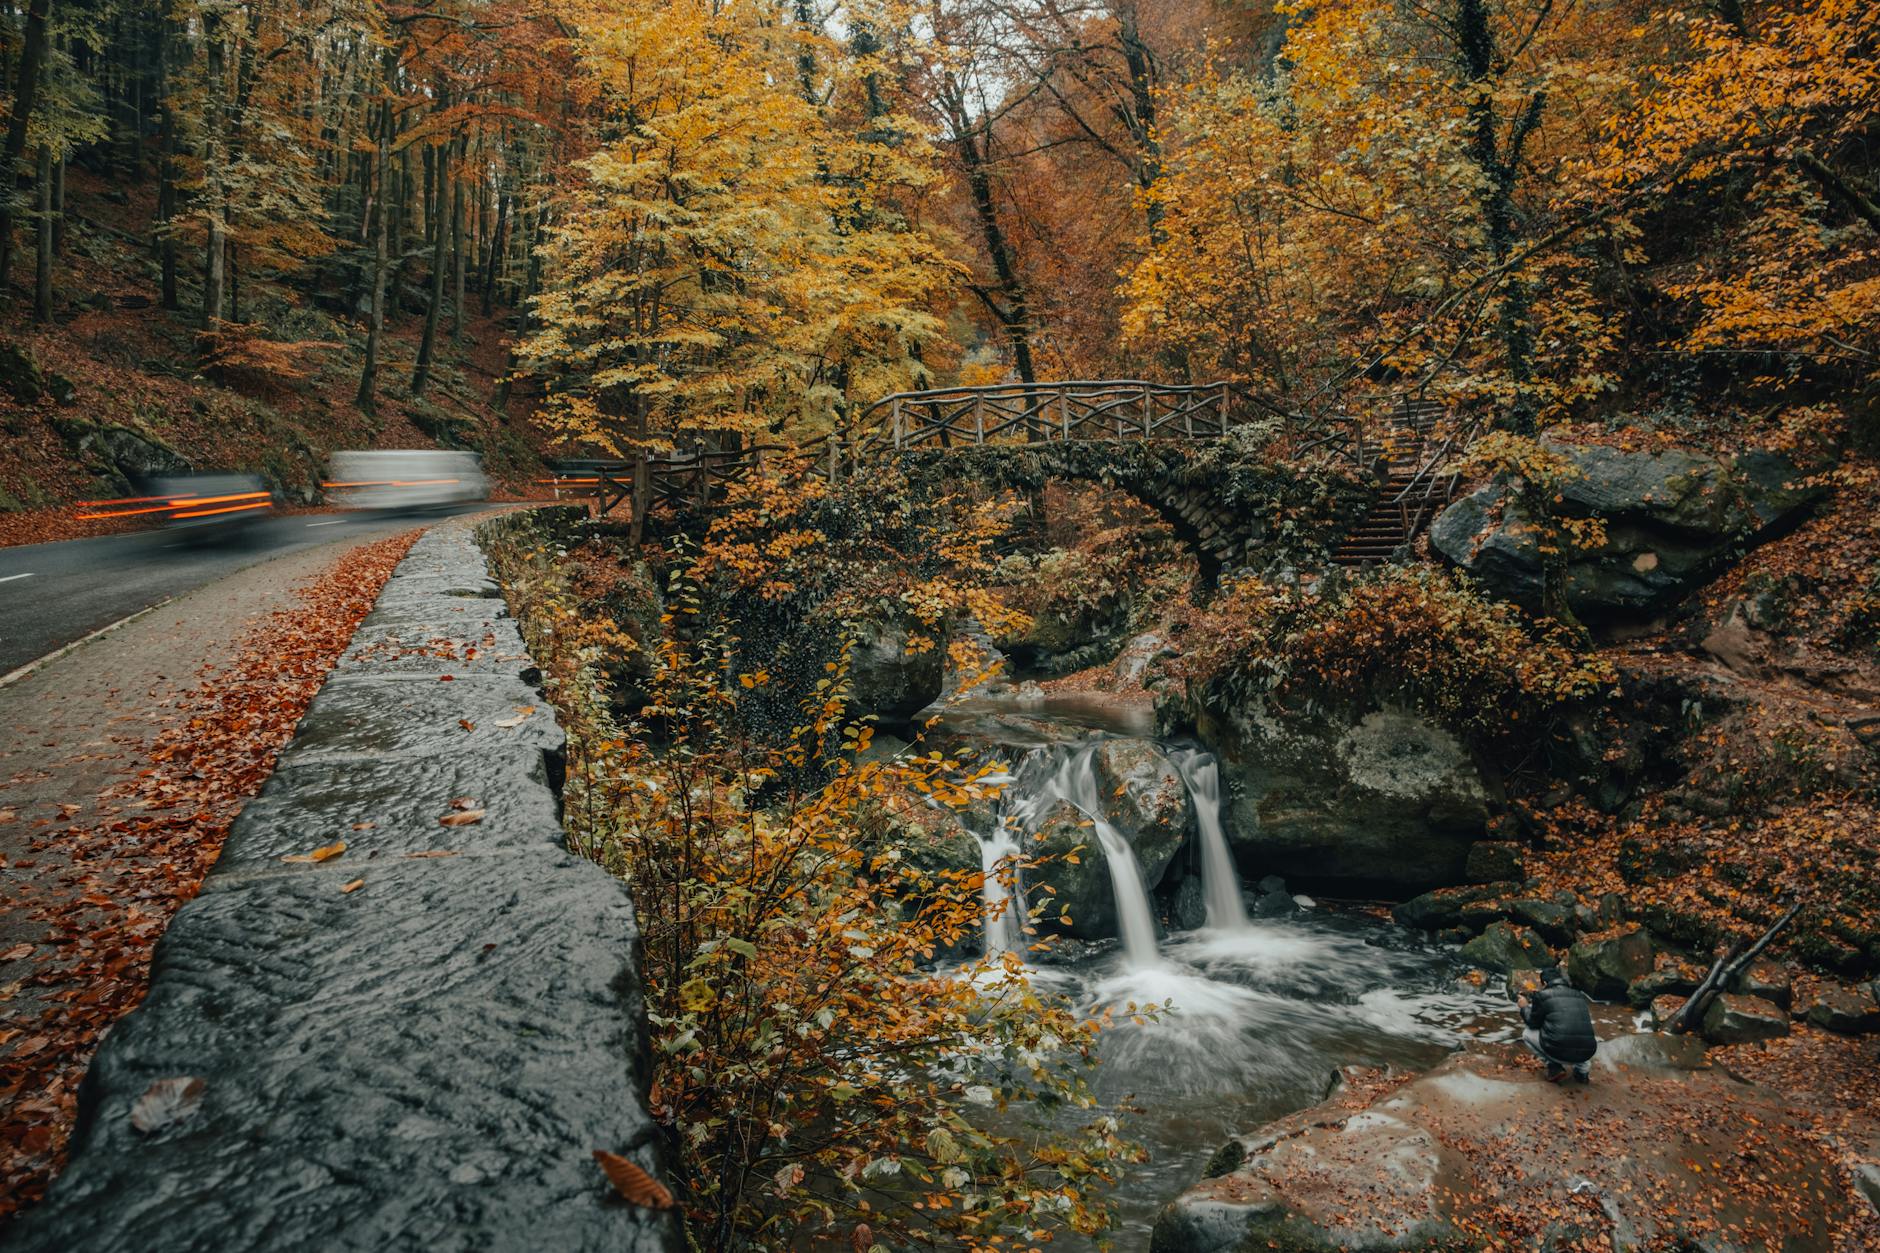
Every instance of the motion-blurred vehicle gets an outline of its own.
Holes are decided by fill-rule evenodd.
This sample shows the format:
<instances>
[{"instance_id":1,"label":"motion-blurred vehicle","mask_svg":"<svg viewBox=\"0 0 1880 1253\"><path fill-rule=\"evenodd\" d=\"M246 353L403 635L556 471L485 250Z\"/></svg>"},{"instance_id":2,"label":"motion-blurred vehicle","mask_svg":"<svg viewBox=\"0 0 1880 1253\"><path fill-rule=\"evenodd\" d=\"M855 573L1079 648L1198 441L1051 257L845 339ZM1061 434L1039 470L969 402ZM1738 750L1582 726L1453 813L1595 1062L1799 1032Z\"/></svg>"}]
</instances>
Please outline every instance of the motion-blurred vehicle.
<instances>
[{"instance_id":1,"label":"motion-blurred vehicle","mask_svg":"<svg viewBox=\"0 0 1880 1253\"><path fill-rule=\"evenodd\" d=\"M274 503L270 489L259 475L240 473L209 472L166 476L147 481L143 495L113 500L80 502L80 520L112 519L149 516L164 523L170 530L185 530L205 536L229 533L273 513Z\"/></svg>"},{"instance_id":2,"label":"motion-blurred vehicle","mask_svg":"<svg viewBox=\"0 0 1880 1253\"><path fill-rule=\"evenodd\" d=\"M491 489L477 453L437 450L369 450L335 452L330 459L329 480L323 484L331 504L346 509L400 511L422 510L487 499Z\"/></svg>"}]
</instances>

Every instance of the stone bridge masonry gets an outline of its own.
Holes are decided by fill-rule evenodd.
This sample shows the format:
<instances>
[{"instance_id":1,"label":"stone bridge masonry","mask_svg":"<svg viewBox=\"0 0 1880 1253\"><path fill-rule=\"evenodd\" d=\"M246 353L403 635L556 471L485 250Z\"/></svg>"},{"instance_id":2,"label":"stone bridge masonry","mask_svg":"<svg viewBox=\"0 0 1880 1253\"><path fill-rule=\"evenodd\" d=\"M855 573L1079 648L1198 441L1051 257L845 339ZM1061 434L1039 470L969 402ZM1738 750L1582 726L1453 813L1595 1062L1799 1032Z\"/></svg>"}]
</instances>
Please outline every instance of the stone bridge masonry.
<instances>
[{"instance_id":1,"label":"stone bridge masonry","mask_svg":"<svg viewBox=\"0 0 1880 1253\"><path fill-rule=\"evenodd\" d=\"M465 520L436 525L410 551L310 708L263 793L243 811L199 897L180 910L157 948L147 1000L110 1031L84 1081L70 1161L45 1202L16 1222L7 1247L22 1252L218 1250L534 1250L660 1253L681 1247L671 1214L637 1209L615 1198L590 1151L608 1148L658 1172L653 1126L643 1102L647 1073L634 913L621 883L565 850L558 805L563 734ZM146 1134L132 1127L131 1108L154 1081L187 1076L206 1081L195 1112ZM480 823L446 828L438 821L466 796L487 812ZM346 852L319 865L282 861L341 839Z\"/></svg>"},{"instance_id":2,"label":"stone bridge masonry","mask_svg":"<svg viewBox=\"0 0 1880 1253\"><path fill-rule=\"evenodd\" d=\"M1230 440L1203 444L1166 441L1068 441L893 453L910 475L940 483L977 483L987 487L1035 492L1054 480L1090 481L1128 494L1155 511L1195 555L1204 581L1212 587L1224 571L1284 563L1303 568L1322 566L1375 500L1375 488L1339 472L1301 473L1276 465L1257 452L1241 453Z\"/></svg>"}]
</instances>

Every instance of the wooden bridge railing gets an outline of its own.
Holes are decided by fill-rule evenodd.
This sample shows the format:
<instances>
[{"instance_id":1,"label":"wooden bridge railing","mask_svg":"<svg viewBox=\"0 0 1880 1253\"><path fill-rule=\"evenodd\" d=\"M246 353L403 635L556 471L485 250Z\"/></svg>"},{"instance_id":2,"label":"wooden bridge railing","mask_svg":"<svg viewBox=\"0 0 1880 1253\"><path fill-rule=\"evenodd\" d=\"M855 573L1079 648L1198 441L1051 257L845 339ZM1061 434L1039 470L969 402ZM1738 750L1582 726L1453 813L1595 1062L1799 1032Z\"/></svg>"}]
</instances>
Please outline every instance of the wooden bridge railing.
<instances>
[{"instance_id":1,"label":"wooden bridge railing","mask_svg":"<svg viewBox=\"0 0 1880 1253\"><path fill-rule=\"evenodd\" d=\"M790 448L750 447L734 450L690 449L632 461L571 461L558 464L555 486L599 497L605 514L630 497L646 507L658 501L703 505L728 483L743 477L768 456L809 463L834 480L898 452L1067 442L1212 441L1253 419L1276 411L1244 386L1229 382L1183 385L1134 380L1073 380L939 389L892 394L863 410L842 430ZM1292 455L1324 449L1362 469L1368 453L1358 423L1326 420L1289 427L1285 435Z\"/></svg>"},{"instance_id":2,"label":"wooden bridge railing","mask_svg":"<svg viewBox=\"0 0 1880 1253\"><path fill-rule=\"evenodd\" d=\"M876 443L898 450L968 446L991 443L1087 440L1182 439L1217 439L1242 418L1245 405L1233 384L1171 385L1132 380L1105 380L963 387L892 395L863 411L858 424L874 434Z\"/></svg>"}]
</instances>

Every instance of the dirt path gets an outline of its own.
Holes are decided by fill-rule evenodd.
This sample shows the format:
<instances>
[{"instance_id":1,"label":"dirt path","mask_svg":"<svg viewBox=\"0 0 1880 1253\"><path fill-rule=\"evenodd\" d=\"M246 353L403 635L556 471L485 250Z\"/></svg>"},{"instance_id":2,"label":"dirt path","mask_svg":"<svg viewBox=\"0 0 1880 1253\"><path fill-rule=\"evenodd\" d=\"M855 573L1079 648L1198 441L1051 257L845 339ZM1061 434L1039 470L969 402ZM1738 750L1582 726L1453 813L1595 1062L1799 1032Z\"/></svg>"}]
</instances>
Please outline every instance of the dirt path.
<instances>
[{"instance_id":1,"label":"dirt path","mask_svg":"<svg viewBox=\"0 0 1880 1253\"><path fill-rule=\"evenodd\" d=\"M178 598L0 690L0 1219L41 1191L69 1131L77 1083L99 1034L141 996L151 950L176 906L193 895L241 801L265 780L276 751L413 535L390 525L255 565Z\"/></svg>"}]
</instances>

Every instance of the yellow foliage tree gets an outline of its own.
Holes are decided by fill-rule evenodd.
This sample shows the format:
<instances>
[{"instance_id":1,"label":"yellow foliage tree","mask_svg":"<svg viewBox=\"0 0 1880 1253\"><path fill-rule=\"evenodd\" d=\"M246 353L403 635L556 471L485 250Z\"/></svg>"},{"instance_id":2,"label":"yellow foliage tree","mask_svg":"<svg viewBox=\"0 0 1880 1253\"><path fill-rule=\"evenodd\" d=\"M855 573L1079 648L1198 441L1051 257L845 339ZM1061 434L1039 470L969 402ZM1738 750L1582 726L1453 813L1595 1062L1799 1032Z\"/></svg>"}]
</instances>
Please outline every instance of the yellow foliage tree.
<instances>
[{"instance_id":1,"label":"yellow foliage tree","mask_svg":"<svg viewBox=\"0 0 1880 1253\"><path fill-rule=\"evenodd\" d=\"M841 421L854 405L908 384L921 373L922 346L941 342L945 329L930 310L955 273L933 240L908 224L901 205L931 179L929 157L910 126L884 111L869 83L876 67L789 7L759 0L565 1L561 16L572 34L602 140L564 196L545 252L548 274L522 364L549 380L548 416L565 436L622 456L700 438L734 442L768 432L816 433Z\"/></svg>"}]
</instances>

